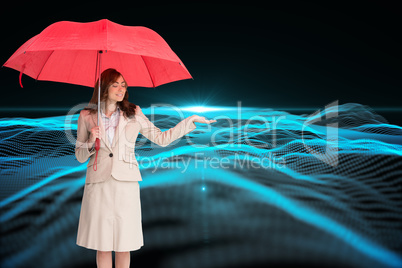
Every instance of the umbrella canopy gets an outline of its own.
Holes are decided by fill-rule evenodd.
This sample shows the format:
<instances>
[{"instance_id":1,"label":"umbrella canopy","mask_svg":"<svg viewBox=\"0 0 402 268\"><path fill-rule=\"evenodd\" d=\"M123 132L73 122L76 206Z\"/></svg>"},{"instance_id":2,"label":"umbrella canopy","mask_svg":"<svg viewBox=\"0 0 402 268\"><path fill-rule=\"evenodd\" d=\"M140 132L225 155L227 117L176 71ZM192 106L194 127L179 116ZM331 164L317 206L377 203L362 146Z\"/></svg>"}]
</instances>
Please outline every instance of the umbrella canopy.
<instances>
[{"instance_id":1,"label":"umbrella canopy","mask_svg":"<svg viewBox=\"0 0 402 268\"><path fill-rule=\"evenodd\" d=\"M98 77L99 51L103 52L101 56L101 71L110 68L116 68L124 77L129 86L154 87L167 83L192 77L182 62L160 35L151 29L140 26L124 26L105 19L97 21L84 23L65 21L57 22L49 26L39 34L33 37L20 47L8 60L3 66L15 69L35 79L68 83L93 87Z\"/></svg>"}]
</instances>

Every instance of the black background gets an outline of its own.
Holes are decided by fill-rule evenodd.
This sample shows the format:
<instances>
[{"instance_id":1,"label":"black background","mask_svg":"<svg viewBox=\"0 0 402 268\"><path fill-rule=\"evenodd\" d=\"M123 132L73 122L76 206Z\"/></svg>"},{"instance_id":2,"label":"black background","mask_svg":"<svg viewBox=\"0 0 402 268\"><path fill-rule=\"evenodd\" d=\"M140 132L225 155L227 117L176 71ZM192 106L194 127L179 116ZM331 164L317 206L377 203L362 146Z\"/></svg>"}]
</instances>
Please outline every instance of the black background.
<instances>
[{"instance_id":1,"label":"black background","mask_svg":"<svg viewBox=\"0 0 402 268\"><path fill-rule=\"evenodd\" d=\"M54 22L65 20L81 22L89 22L106 18L114 22L124 25L149 27L160 34L184 63L194 79L180 81L163 85L154 89L134 87L129 89L131 102L147 107L154 103L167 103L180 106L200 105L223 106L236 106L239 100L244 108L252 106L300 111L308 110L312 112L335 100L341 104L353 102L371 106L392 123L402 125L402 106L400 97L402 61L400 35L401 21L400 10L396 6L399 1L358 1L354 2L320 1L315 2L301 1L260 1L256 4L241 2L237 4L221 4L202 1L170 2L156 4L152 1L137 2L97 1L91 3L75 2L63 2L13 1L2 7L0 19L2 35L0 64L4 63L22 44ZM3 66L0 70L0 117L14 117L21 116L31 118L46 116L63 115L73 106L90 100L93 89L81 86L45 81L37 81L24 75L22 81L25 88L20 88L18 81L19 72ZM132 252L133 263L153 267L169 251L149 251ZM286 266L285 260L281 260L282 268Z\"/></svg>"},{"instance_id":2,"label":"black background","mask_svg":"<svg viewBox=\"0 0 402 268\"><path fill-rule=\"evenodd\" d=\"M399 114L384 109L402 109L401 101L397 96L402 84L401 73L402 66L399 39L401 22L395 2L367 1L354 4L333 2L282 1L278 4L270 1L257 4L215 4L202 1L192 1L161 4L141 4L134 2L110 2L86 4L76 2L46 3L15 1L2 11L1 19L3 38L0 62L4 64L19 46L54 22L65 20L81 22L88 22L106 18L119 24L151 28L160 34L184 63L194 79L179 81L153 88L130 87L130 101L147 108L153 103L166 103L182 106L200 105L225 106L236 106L240 100L243 107L253 106L271 108L316 110L335 100L342 104L351 102L369 105L390 122L402 125ZM1 116L19 116L30 117L63 114L73 106L90 100L93 89L86 87L47 81L37 81L24 75L22 80L24 88L19 87L17 71L4 67L0 71L1 91ZM32 108L29 112L21 107Z\"/></svg>"}]
</instances>

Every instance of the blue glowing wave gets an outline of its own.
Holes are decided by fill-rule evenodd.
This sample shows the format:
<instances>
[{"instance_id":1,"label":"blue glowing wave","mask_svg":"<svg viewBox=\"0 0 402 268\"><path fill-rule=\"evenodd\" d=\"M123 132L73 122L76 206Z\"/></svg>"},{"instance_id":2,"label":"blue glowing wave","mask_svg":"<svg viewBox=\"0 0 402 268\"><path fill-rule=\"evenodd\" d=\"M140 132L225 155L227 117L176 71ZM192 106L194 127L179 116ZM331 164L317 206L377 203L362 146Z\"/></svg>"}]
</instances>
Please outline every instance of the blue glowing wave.
<instances>
[{"instance_id":1,"label":"blue glowing wave","mask_svg":"<svg viewBox=\"0 0 402 268\"><path fill-rule=\"evenodd\" d=\"M402 267L402 198L400 194L402 186L402 127L390 124L368 107L354 103L339 105L337 117L331 117L332 110L324 111L316 116L291 114L284 111L260 108L242 108L241 113L230 107L217 107L194 112L189 108L184 115L198 114L219 120L209 128L205 125L197 124L197 129L172 146L154 148L148 140L138 138L136 153L144 180L140 183L145 247L149 251L166 249L167 254L160 254L160 267L246 267L260 264L284 265L288 264L351 267ZM39 119L5 118L0 120L1 176L0 205L1 209L2 243L1 251L2 267L26 267L27 263L36 264L30 267L61 267L67 263L72 267L94 262L93 257L75 244L77 227L86 169L86 165L75 160L74 147L65 131L65 116ZM328 126L337 122L337 166L330 166L308 150L312 150L324 154L332 141L327 139L331 130ZM180 119L170 109L158 108L154 123L163 130L173 127ZM76 114L68 128L76 136ZM306 121L315 118L320 119L306 126ZM215 145L211 141L211 135L215 133Z\"/></svg>"}]
</instances>

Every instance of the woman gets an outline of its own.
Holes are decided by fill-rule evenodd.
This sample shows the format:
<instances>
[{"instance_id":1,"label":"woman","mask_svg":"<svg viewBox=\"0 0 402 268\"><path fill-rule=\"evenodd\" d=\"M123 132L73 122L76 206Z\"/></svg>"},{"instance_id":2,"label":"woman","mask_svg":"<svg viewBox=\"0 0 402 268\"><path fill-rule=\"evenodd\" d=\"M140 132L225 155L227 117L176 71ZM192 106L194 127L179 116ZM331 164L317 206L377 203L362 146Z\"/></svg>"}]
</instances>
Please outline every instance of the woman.
<instances>
[{"instance_id":1,"label":"woman","mask_svg":"<svg viewBox=\"0 0 402 268\"><path fill-rule=\"evenodd\" d=\"M77 236L77 245L87 248L97 250L96 261L98 267L112 267L112 251L115 251L115 267L129 267L130 261L130 251L139 249L143 244L139 181L142 180L134 153L135 142L139 132L157 145L165 146L195 129L195 122L210 124L217 120L208 120L195 114L186 118L169 130L162 132L143 114L140 107L128 102L127 84L121 74L114 69L106 69L101 76L101 89L100 93L101 119L97 127L98 86L96 83L90 104L93 108L86 108L82 110L78 119L77 132L77 140L75 154L78 161L83 163L90 159L87 165L87 171ZM96 138L100 138L101 146L97 154L94 148Z\"/></svg>"}]
</instances>

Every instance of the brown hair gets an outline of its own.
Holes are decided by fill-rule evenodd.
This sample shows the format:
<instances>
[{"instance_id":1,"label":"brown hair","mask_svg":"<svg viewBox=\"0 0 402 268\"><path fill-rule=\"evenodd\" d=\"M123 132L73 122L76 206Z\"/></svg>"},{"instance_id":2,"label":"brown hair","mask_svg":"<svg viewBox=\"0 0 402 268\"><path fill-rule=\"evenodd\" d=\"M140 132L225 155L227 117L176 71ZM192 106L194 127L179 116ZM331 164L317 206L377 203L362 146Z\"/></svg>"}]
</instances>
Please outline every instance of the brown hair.
<instances>
[{"instance_id":1,"label":"brown hair","mask_svg":"<svg viewBox=\"0 0 402 268\"><path fill-rule=\"evenodd\" d=\"M124 78L121 73L114 69L110 68L103 71L101 75L101 80L100 99L101 103L106 103L108 96L108 90L111 85L121 76ZM128 101L129 94L127 89L123 99L121 102L117 102L117 106L122 110L124 115L126 118L133 117L135 114L136 105ZM94 87L93 95L89 103L88 107L85 107L84 110L89 110L91 114L93 113L97 113L98 103L98 80L97 80ZM128 86L126 81L125 85L126 90Z\"/></svg>"}]
</instances>

